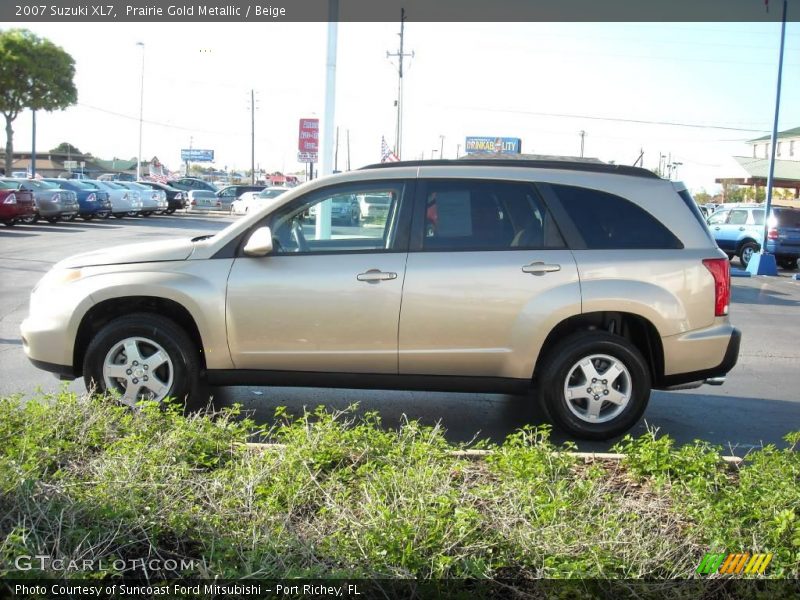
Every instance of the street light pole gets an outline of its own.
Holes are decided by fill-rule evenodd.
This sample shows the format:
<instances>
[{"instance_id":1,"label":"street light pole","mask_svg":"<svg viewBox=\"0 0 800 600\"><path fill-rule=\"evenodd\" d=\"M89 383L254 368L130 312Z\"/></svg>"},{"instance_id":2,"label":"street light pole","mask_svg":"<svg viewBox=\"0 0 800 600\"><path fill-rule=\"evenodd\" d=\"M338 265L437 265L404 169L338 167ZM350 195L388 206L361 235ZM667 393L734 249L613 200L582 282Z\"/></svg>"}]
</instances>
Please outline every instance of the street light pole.
<instances>
[{"instance_id":1,"label":"street light pole","mask_svg":"<svg viewBox=\"0 0 800 600\"><path fill-rule=\"evenodd\" d=\"M771 219L770 218L774 180L774 172L776 153L777 137L782 79L782 72L785 42L785 34L787 14L787 0L783 0L781 32L774 116L770 147L770 159L767 182L766 199L762 237L761 250L759 255L754 255L747 265L748 272L757 275L777 275L777 264L774 256L768 253L766 247Z\"/></svg>"},{"instance_id":2,"label":"street light pole","mask_svg":"<svg viewBox=\"0 0 800 600\"><path fill-rule=\"evenodd\" d=\"M445 137L444 135L440 135L441 142L440 147L440 152L439 154L441 160L443 157L443 146Z\"/></svg>"},{"instance_id":3,"label":"street light pole","mask_svg":"<svg viewBox=\"0 0 800 600\"><path fill-rule=\"evenodd\" d=\"M137 180L141 180L141 167L142 145L143 108L143 97L144 77L145 55L145 46L143 42L137 42L136 45L141 47L142 51L141 77L140 88L140 103L139 126L139 138L137 160L136 176Z\"/></svg>"}]
</instances>

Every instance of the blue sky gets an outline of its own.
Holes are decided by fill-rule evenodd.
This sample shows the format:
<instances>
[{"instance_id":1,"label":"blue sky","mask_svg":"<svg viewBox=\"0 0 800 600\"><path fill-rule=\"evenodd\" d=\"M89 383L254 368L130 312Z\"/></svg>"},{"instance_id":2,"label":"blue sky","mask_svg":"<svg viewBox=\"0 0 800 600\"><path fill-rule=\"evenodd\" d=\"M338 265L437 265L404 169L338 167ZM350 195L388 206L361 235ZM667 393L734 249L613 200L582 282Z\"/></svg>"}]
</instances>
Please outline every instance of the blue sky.
<instances>
[{"instance_id":1,"label":"blue sky","mask_svg":"<svg viewBox=\"0 0 800 600\"><path fill-rule=\"evenodd\" d=\"M406 49L416 52L406 69L403 158L437 155L444 135L444 157L451 158L468 135L521 137L523 152L576 156L580 147L579 131L586 130L585 155L631 165L643 148L646 167L655 167L662 152L683 163L678 174L695 190L714 188L714 178L725 174L732 155L746 154L745 140L762 135L772 128L780 25L773 23L407 23ZM76 58L79 105L62 112L38 116L38 148L49 148L64 140L104 158L135 156L138 140L140 52L136 41L146 44L143 156L157 155L172 168L178 168L180 147L214 148L218 166L249 167L249 89L257 89L256 138L257 163L270 170L295 171L298 118L323 114L326 24L273 23L203 24L88 24L70 25L32 23L23 25L63 46ZM349 128L353 168L378 160L381 135L393 144L397 74L385 51L397 50L397 23L343 23L339 25L336 123L341 129L340 169L345 161L344 134ZM780 128L800 127L800 26L788 23ZM15 148L25 150L30 148L30 117L24 114L15 123ZM678 123L697 127L629 122L624 120Z\"/></svg>"}]
</instances>

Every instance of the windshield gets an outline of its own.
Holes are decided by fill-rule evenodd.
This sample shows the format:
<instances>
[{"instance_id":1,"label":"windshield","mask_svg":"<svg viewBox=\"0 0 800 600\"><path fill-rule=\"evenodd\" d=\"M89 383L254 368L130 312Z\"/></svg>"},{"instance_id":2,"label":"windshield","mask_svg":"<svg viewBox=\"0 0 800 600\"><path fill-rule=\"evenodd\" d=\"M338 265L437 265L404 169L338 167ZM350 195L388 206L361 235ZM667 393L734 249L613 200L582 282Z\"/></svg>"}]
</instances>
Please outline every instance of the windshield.
<instances>
[{"instance_id":1,"label":"windshield","mask_svg":"<svg viewBox=\"0 0 800 600\"><path fill-rule=\"evenodd\" d=\"M280 196L288 190L267 189L259 193L258 196L259 198L266 199L274 198Z\"/></svg>"}]
</instances>

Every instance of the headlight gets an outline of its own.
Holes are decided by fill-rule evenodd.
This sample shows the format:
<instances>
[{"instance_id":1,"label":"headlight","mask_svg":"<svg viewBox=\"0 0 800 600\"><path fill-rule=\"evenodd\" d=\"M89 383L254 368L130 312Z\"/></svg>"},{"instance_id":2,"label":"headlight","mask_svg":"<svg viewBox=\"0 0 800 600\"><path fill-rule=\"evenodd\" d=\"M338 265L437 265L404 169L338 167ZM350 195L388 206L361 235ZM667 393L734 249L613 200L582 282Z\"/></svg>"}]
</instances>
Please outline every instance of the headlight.
<instances>
[{"instance_id":1,"label":"headlight","mask_svg":"<svg viewBox=\"0 0 800 600\"><path fill-rule=\"evenodd\" d=\"M78 268L59 269L51 269L36 285L32 291L33 293L42 288L53 288L80 279L82 276L82 270Z\"/></svg>"}]
</instances>

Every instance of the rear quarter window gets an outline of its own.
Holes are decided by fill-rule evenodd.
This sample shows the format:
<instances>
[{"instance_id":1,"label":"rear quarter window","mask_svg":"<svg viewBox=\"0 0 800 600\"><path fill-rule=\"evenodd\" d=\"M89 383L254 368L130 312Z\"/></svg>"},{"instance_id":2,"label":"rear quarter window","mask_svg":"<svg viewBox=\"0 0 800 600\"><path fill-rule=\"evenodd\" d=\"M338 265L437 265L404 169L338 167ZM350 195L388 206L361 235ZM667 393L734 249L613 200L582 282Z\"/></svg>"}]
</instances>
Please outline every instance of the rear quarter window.
<instances>
[{"instance_id":1,"label":"rear quarter window","mask_svg":"<svg viewBox=\"0 0 800 600\"><path fill-rule=\"evenodd\" d=\"M680 249L684 246L666 227L652 215L632 202L614 194L582 187L551 184L549 186L554 192L582 239L587 249Z\"/></svg>"}]
</instances>

